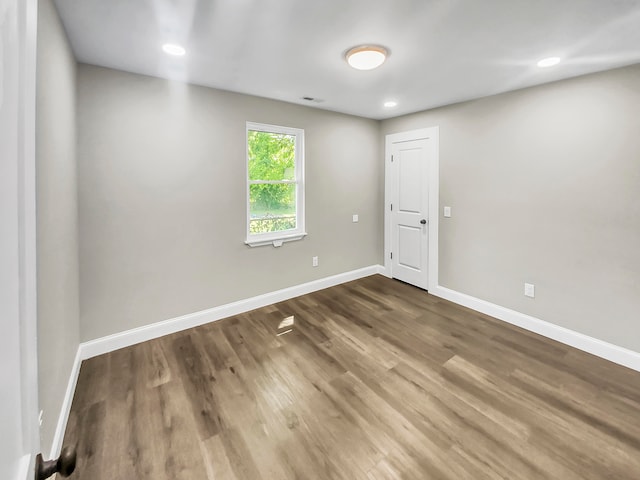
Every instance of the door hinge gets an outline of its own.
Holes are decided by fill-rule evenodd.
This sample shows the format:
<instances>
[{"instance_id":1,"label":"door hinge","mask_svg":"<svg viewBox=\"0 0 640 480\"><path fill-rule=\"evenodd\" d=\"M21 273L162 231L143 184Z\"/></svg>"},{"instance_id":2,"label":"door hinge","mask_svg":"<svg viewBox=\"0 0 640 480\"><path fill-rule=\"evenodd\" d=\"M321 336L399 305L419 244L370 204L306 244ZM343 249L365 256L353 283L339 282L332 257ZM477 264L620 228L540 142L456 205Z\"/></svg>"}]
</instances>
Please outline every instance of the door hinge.
<instances>
[{"instance_id":1,"label":"door hinge","mask_svg":"<svg viewBox=\"0 0 640 480\"><path fill-rule=\"evenodd\" d=\"M393 211L393 206L394 205L390 204L390 210Z\"/></svg>"},{"instance_id":2,"label":"door hinge","mask_svg":"<svg viewBox=\"0 0 640 480\"><path fill-rule=\"evenodd\" d=\"M394 160L394 156L392 154L391 158L391 162L395 161Z\"/></svg>"},{"instance_id":3,"label":"door hinge","mask_svg":"<svg viewBox=\"0 0 640 480\"><path fill-rule=\"evenodd\" d=\"M391 260L393 258L393 254L391 251L390 256Z\"/></svg>"}]
</instances>

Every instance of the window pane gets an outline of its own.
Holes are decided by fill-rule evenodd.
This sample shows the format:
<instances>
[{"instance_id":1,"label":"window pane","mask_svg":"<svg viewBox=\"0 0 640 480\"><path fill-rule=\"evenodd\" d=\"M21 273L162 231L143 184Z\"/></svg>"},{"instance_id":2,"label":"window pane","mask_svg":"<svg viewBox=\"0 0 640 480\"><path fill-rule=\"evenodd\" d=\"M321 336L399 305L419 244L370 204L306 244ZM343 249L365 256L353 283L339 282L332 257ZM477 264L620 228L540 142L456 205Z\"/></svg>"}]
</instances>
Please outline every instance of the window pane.
<instances>
[{"instance_id":1,"label":"window pane","mask_svg":"<svg viewBox=\"0 0 640 480\"><path fill-rule=\"evenodd\" d=\"M296 229L296 184L255 184L249 186L250 192L250 215L249 226L250 234L256 234L273 232Z\"/></svg>"},{"instance_id":2,"label":"window pane","mask_svg":"<svg viewBox=\"0 0 640 480\"><path fill-rule=\"evenodd\" d=\"M291 135L248 130L248 139L249 180L273 180L271 181L291 180L295 180L295 136Z\"/></svg>"}]
</instances>

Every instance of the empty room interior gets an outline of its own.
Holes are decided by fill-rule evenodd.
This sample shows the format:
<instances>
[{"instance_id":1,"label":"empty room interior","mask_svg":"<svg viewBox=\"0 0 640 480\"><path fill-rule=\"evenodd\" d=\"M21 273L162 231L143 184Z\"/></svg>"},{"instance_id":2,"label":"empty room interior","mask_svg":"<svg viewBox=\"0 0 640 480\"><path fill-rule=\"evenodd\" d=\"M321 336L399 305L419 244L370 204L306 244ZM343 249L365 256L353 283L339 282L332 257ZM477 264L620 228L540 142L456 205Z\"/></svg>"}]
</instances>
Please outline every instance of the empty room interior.
<instances>
[{"instance_id":1,"label":"empty room interior","mask_svg":"<svg viewBox=\"0 0 640 480\"><path fill-rule=\"evenodd\" d=\"M640 479L640 3L636 1L378 0L311 1L205 0L37 0L35 143L38 398L40 449L47 460L75 450L75 469L69 479Z\"/></svg>"}]
</instances>

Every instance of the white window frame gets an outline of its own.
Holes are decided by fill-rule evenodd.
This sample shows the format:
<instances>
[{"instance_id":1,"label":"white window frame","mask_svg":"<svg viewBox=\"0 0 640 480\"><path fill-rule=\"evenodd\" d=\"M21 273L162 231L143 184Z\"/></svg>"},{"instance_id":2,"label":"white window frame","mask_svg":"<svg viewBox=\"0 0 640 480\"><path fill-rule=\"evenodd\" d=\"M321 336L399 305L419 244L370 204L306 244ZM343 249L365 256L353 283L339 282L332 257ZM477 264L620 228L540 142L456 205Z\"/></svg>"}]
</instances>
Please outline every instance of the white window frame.
<instances>
[{"instance_id":1,"label":"white window frame","mask_svg":"<svg viewBox=\"0 0 640 480\"><path fill-rule=\"evenodd\" d=\"M271 244L275 247L280 247L285 242L300 240L307 235L305 228L304 161L304 129L251 122L247 122L245 138L246 158L245 164L246 168L246 244L252 247L267 245ZM272 232L260 234L250 234L250 185L257 183L249 180L249 159L248 136L249 131L257 131L295 136L295 179L278 183L290 183L296 185L296 229L277 232Z\"/></svg>"}]
</instances>

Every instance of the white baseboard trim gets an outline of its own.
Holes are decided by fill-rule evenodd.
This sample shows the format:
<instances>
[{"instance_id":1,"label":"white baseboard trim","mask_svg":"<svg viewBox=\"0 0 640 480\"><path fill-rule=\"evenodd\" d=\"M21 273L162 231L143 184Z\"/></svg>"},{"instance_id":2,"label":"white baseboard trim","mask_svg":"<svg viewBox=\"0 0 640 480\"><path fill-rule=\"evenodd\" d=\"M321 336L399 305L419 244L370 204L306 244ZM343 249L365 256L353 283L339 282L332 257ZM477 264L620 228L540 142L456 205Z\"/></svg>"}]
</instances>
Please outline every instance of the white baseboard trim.
<instances>
[{"instance_id":1,"label":"white baseboard trim","mask_svg":"<svg viewBox=\"0 0 640 480\"><path fill-rule=\"evenodd\" d=\"M159 322L89 341L81 343L79 349L81 360L90 358L122 348L180 331L215 321L296 297L368 276L383 272L384 268L378 264L367 267L327 277L265 294Z\"/></svg>"},{"instance_id":2,"label":"white baseboard trim","mask_svg":"<svg viewBox=\"0 0 640 480\"><path fill-rule=\"evenodd\" d=\"M72 367L67 387L61 408L53 439L49 456L44 458L53 459L58 458L62 448L66 429L78 378L82 360L81 355L81 349L79 345Z\"/></svg>"},{"instance_id":3,"label":"white baseboard trim","mask_svg":"<svg viewBox=\"0 0 640 480\"><path fill-rule=\"evenodd\" d=\"M438 285L435 289L430 289L429 293L455 303L472 309L570 346L640 372L640 353L577 332L534 317L482 300Z\"/></svg>"},{"instance_id":4,"label":"white baseboard trim","mask_svg":"<svg viewBox=\"0 0 640 480\"><path fill-rule=\"evenodd\" d=\"M384 272L384 268L378 264L367 267L335 275L243 300L144 326L94 340L81 343L75 357L51 448L49 458L57 458L60 454L62 446L82 361L96 356L139 343L200 325L215 321L285 300L368 276Z\"/></svg>"},{"instance_id":5,"label":"white baseboard trim","mask_svg":"<svg viewBox=\"0 0 640 480\"><path fill-rule=\"evenodd\" d=\"M20 458L18 461L14 471L9 473L11 475L15 475L14 480L32 480L34 475L32 465L34 465L34 455L28 454Z\"/></svg>"},{"instance_id":6,"label":"white baseboard trim","mask_svg":"<svg viewBox=\"0 0 640 480\"><path fill-rule=\"evenodd\" d=\"M82 360L152 339L249 311L258 308L361 278L376 274L388 275L383 265L373 265L364 268L332 276L232 303L182 316L90 341L80 344L73 365L53 441L49 458L57 458L60 454ZM556 325L441 286L428 290L431 294L512 324L635 370L640 372L640 353L623 348Z\"/></svg>"}]
</instances>

